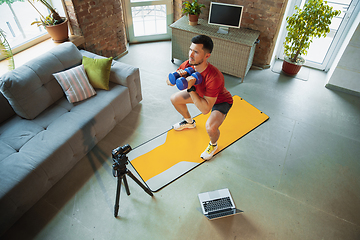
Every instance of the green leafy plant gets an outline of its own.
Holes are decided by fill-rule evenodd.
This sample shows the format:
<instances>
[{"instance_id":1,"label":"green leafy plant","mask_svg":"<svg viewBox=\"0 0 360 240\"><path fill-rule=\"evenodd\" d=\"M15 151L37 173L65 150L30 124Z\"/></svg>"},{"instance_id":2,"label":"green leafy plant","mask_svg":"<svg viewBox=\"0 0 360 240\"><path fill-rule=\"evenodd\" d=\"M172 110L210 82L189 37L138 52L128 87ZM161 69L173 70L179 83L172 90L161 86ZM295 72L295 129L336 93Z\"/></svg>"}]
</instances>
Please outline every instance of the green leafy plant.
<instances>
[{"instance_id":1,"label":"green leafy plant","mask_svg":"<svg viewBox=\"0 0 360 240\"><path fill-rule=\"evenodd\" d=\"M309 0L302 9L295 7L296 11L293 15L286 18L287 24L288 24L286 28L288 32L284 44L284 54L294 63L299 61L299 55L306 55L312 41L315 36L316 38L325 37L330 31L329 27L331 23L332 18L336 16L340 15L341 11L337 10L333 10L333 8L327 5L327 2L322 0Z\"/></svg>"},{"instance_id":2,"label":"green leafy plant","mask_svg":"<svg viewBox=\"0 0 360 240\"><path fill-rule=\"evenodd\" d=\"M44 17L37 8L36 8L34 4L33 4L35 0L28 0L28 1L40 15L40 21L35 21L31 23L31 25L36 24L38 25L36 26L48 26L60 24L60 23L64 22L64 19L60 17L60 16L57 12L49 3L44 0L36 0L36 1L40 2L49 9L50 13L51 12L48 16Z\"/></svg>"},{"instance_id":3,"label":"green leafy plant","mask_svg":"<svg viewBox=\"0 0 360 240\"><path fill-rule=\"evenodd\" d=\"M0 30L0 55L2 55L5 59L9 61L9 70L13 70L15 67L13 56L13 54L10 46L6 38L6 36L5 32L1 29Z\"/></svg>"},{"instance_id":4,"label":"green leafy plant","mask_svg":"<svg viewBox=\"0 0 360 240\"><path fill-rule=\"evenodd\" d=\"M194 0L190 3L189 1L185 1L183 4L182 13L186 15L195 15L199 16L199 15L202 11L201 12L201 8L205 8L205 6L204 4L200 4L196 1L198 0Z\"/></svg>"}]
</instances>

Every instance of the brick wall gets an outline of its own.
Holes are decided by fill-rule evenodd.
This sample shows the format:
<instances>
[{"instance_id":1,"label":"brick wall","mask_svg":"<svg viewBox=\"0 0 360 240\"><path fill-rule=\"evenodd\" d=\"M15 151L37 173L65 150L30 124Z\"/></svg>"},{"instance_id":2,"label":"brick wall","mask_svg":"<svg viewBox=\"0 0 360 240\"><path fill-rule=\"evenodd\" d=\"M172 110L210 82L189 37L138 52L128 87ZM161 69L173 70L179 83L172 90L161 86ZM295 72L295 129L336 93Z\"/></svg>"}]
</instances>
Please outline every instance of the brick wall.
<instances>
[{"instance_id":1,"label":"brick wall","mask_svg":"<svg viewBox=\"0 0 360 240\"><path fill-rule=\"evenodd\" d=\"M174 21L175 21L182 17L182 11L181 13L182 6L182 2L183 4L184 0L174 0L173 3L173 11ZM197 1L200 3L201 1L202 0ZM190 1L192 0L188 0ZM202 9L204 9L203 7ZM200 17L201 19L201 16Z\"/></svg>"},{"instance_id":2,"label":"brick wall","mask_svg":"<svg viewBox=\"0 0 360 240\"><path fill-rule=\"evenodd\" d=\"M264 67L270 64L271 59L275 46L277 37L288 0L223 0L218 2L240 5L244 6L243 19L242 17L241 27L248 28L260 31L260 42L257 46L255 53L253 64L255 65ZM174 0L174 21L178 20L182 15L181 10L183 0ZM201 19L208 19L210 4L211 0L198 0L198 2L203 4L207 7L202 10Z\"/></svg>"},{"instance_id":3,"label":"brick wall","mask_svg":"<svg viewBox=\"0 0 360 240\"><path fill-rule=\"evenodd\" d=\"M126 51L127 42L124 22L123 17L123 12L120 0L65 0L66 9L68 13L71 26L74 34L84 36L85 40L85 44L84 46L85 50L107 57L117 57Z\"/></svg>"}]
</instances>

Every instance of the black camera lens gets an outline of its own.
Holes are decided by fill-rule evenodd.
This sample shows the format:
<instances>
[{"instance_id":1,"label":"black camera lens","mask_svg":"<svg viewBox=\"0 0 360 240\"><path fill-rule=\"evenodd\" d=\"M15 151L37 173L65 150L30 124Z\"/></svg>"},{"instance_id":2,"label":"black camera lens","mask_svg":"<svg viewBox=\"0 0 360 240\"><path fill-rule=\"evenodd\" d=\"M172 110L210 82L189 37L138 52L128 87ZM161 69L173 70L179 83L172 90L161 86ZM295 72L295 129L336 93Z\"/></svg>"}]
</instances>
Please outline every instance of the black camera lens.
<instances>
[{"instance_id":1,"label":"black camera lens","mask_svg":"<svg viewBox=\"0 0 360 240\"><path fill-rule=\"evenodd\" d=\"M125 144L127 145L121 146L113 150L112 149L112 153L113 157L117 157L119 155L125 154L129 153L132 149L130 145L129 144Z\"/></svg>"}]
</instances>

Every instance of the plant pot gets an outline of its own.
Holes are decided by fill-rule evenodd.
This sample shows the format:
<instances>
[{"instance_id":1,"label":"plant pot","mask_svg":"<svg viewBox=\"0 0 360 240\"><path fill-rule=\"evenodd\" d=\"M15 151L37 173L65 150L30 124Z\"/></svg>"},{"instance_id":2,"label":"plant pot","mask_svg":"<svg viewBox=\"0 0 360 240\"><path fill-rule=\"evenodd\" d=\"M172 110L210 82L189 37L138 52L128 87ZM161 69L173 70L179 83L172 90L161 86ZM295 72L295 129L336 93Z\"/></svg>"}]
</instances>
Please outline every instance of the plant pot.
<instances>
[{"instance_id":1,"label":"plant pot","mask_svg":"<svg viewBox=\"0 0 360 240\"><path fill-rule=\"evenodd\" d=\"M198 24L198 20L199 16L197 15L189 14L189 25L194 26L196 26Z\"/></svg>"},{"instance_id":2,"label":"plant pot","mask_svg":"<svg viewBox=\"0 0 360 240\"><path fill-rule=\"evenodd\" d=\"M287 75L292 76L296 75L300 70L303 64L304 65L305 63L305 59L299 56L298 57L297 62L294 62L296 63L290 61L289 57L285 56L282 67L282 71Z\"/></svg>"},{"instance_id":3,"label":"plant pot","mask_svg":"<svg viewBox=\"0 0 360 240\"><path fill-rule=\"evenodd\" d=\"M66 41L69 39L68 34L68 20L66 19L65 21L61 23L56 25L46 26L46 29L49 34L54 42L61 43Z\"/></svg>"}]
</instances>

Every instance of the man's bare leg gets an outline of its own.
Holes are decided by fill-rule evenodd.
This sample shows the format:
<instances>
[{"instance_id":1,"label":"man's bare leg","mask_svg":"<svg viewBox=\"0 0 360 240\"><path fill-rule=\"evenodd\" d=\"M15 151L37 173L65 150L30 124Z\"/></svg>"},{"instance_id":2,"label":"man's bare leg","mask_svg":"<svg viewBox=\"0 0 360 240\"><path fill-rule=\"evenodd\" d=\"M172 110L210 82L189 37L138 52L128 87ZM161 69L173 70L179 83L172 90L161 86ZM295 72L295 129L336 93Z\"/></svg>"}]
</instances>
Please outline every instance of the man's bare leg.
<instances>
[{"instance_id":1,"label":"man's bare leg","mask_svg":"<svg viewBox=\"0 0 360 240\"><path fill-rule=\"evenodd\" d=\"M186 90L184 91L178 92L172 95L170 99L176 110L183 116L184 119L185 120L173 125L173 129L179 131L183 130L184 129L191 129L196 127L196 123L195 122L191 117L186 104L190 103L194 103L193 102L188 92Z\"/></svg>"},{"instance_id":2,"label":"man's bare leg","mask_svg":"<svg viewBox=\"0 0 360 240\"><path fill-rule=\"evenodd\" d=\"M226 115L220 112L220 111L214 110L216 111L212 111L206 123L206 129L209 136L212 144L216 144L219 138L220 134L219 128L225 119Z\"/></svg>"},{"instance_id":3,"label":"man's bare leg","mask_svg":"<svg viewBox=\"0 0 360 240\"><path fill-rule=\"evenodd\" d=\"M220 111L214 110L216 111L212 111L206 123L206 130L210 138L210 142L208 146L204 152L199 156L205 160L210 160L215 153L218 147L217 142L220 136L220 132L219 128L220 126L223 122L226 116L226 115L220 112Z\"/></svg>"},{"instance_id":4,"label":"man's bare leg","mask_svg":"<svg viewBox=\"0 0 360 240\"><path fill-rule=\"evenodd\" d=\"M176 110L185 118L191 118L191 116L186 105L186 104L190 103L194 103L193 102L189 94L186 90L183 90L172 95L170 99Z\"/></svg>"}]
</instances>

